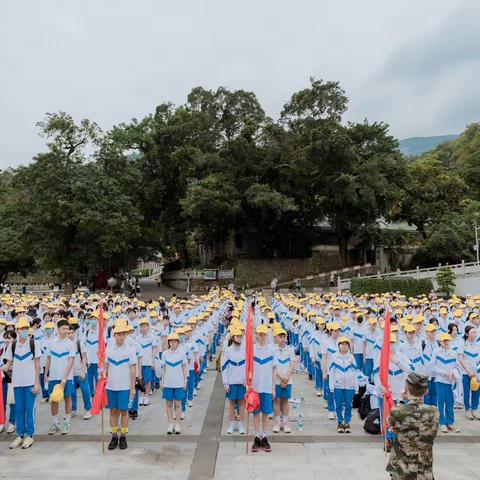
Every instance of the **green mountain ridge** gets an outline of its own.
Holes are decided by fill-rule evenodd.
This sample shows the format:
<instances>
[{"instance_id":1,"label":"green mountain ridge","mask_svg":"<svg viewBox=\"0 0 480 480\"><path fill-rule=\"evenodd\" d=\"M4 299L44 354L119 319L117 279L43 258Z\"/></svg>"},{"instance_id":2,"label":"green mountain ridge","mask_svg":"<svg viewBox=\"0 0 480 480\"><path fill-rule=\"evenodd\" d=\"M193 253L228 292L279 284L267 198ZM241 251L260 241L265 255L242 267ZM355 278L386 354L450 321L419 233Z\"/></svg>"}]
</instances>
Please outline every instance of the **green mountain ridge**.
<instances>
[{"instance_id":1,"label":"green mountain ridge","mask_svg":"<svg viewBox=\"0 0 480 480\"><path fill-rule=\"evenodd\" d=\"M434 149L444 142L448 142L457 139L459 136L459 134L452 134L448 135L433 136L423 137L412 137L400 140L399 142L400 150L404 155L409 156L417 156Z\"/></svg>"}]
</instances>

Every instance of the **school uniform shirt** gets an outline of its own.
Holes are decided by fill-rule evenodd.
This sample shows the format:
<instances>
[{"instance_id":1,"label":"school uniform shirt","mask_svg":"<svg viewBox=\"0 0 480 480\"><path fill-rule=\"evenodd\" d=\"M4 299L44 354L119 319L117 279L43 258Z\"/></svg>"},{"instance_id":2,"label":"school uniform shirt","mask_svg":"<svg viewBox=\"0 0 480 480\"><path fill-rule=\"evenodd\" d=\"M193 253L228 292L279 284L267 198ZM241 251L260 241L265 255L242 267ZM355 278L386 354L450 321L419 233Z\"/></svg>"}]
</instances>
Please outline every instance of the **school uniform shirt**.
<instances>
[{"instance_id":1,"label":"school uniform shirt","mask_svg":"<svg viewBox=\"0 0 480 480\"><path fill-rule=\"evenodd\" d=\"M222 365L221 367L223 384L226 386L233 385L246 385L246 356L244 344L237 346L232 343L224 352L222 356Z\"/></svg>"},{"instance_id":2,"label":"school uniform shirt","mask_svg":"<svg viewBox=\"0 0 480 480\"><path fill-rule=\"evenodd\" d=\"M332 355L332 361L328 372L329 378L329 387L332 392L335 389L348 389L358 391L358 379L356 363L354 356L350 353L342 354L338 352Z\"/></svg>"},{"instance_id":3,"label":"school uniform shirt","mask_svg":"<svg viewBox=\"0 0 480 480\"><path fill-rule=\"evenodd\" d=\"M374 348L376 343L379 336L379 332L376 327L372 332L372 329L368 327L364 335L365 345L365 358L373 360L375 357L375 352Z\"/></svg>"},{"instance_id":4,"label":"school uniform shirt","mask_svg":"<svg viewBox=\"0 0 480 480\"><path fill-rule=\"evenodd\" d=\"M287 345L283 348L281 348L277 345L275 348L275 365L277 376L276 374L275 383L276 385L280 385L280 379L277 377L279 376L283 378L287 376L290 370L291 365L293 365L295 360L295 353L293 348L291 345ZM292 384L292 376L290 376L288 384Z\"/></svg>"},{"instance_id":5,"label":"school uniform shirt","mask_svg":"<svg viewBox=\"0 0 480 480\"><path fill-rule=\"evenodd\" d=\"M80 376L82 372L83 368L82 361L82 357L86 356L86 347L84 342L79 339L75 340L75 356L73 370L73 376Z\"/></svg>"},{"instance_id":6,"label":"school uniform shirt","mask_svg":"<svg viewBox=\"0 0 480 480\"><path fill-rule=\"evenodd\" d=\"M458 354L459 352L460 354L463 349L464 345L464 341L463 337L459 336L455 337L452 337L451 344L451 349Z\"/></svg>"},{"instance_id":7,"label":"school uniform shirt","mask_svg":"<svg viewBox=\"0 0 480 480\"><path fill-rule=\"evenodd\" d=\"M406 378L409 372L409 364L408 359L401 355L397 355L398 364L390 360L389 365L388 383L389 383L393 399L396 401L400 400L403 391L405 387ZM379 357L374 364L373 377L374 383L377 387L381 388L380 374Z\"/></svg>"},{"instance_id":8,"label":"school uniform shirt","mask_svg":"<svg viewBox=\"0 0 480 480\"><path fill-rule=\"evenodd\" d=\"M316 330L312 332L310 339L309 353L310 357L313 362L320 362L322 355L321 348L322 350L322 344L325 340L324 335L320 330Z\"/></svg>"},{"instance_id":9,"label":"school uniform shirt","mask_svg":"<svg viewBox=\"0 0 480 480\"><path fill-rule=\"evenodd\" d=\"M197 354L199 350L197 345L194 340L190 337L190 339L186 340L184 344L184 350L186 354L187 358L189 372L194 371L195 367L194 368L195 364L196 354Z\"/></svg>"},{"instance_id":10,"label":"school uniform shirt","mask_svg":"<svg viewBox=\"0 0 480 480\"><path fill-rule=\"evenodd\" d=\"M185 380L183 370L183 366L188 364L186 354L182 348L177 347L175 351L170 349L166 350L162 355L161 363L163 368L165 366L165 377L163 380L163 384L164 388L184 388Z\"/></svg>"},{"instance_id":11,"label":"school uniform shirt","mask_svg":"<svg viewBox=\"0 0 480 480\"><path fill-rule=\"evenodd\" d=\"M477 369L477 365L480 359L480 345L476 341L472 342L467 340L464 343L463 349L458 352L459 354L463 354L463 361L466 366L470 372L475 373ZM467 375L466 370L461 365L461 373Z\"/></svg>"},{"instance_id":12,"label":"school uniform shirt","mask_svg":"<svg viewBox=\"0 0 480 480\"><path fill-rule=\"evenodd\" d=\"M40 367L42 370L45 366L48 353L48 349L50 342L54 340L56 338L54 334L53 334L49 337L45 334L42 339L39 343L41 352L40 363Z\"/></svg>"},{"instance_id":13,"label":"school uniform shirt","mask_svg":"<svg viewBox=\"0 0 480 480\"><path fill-rule=\"evenodd\" d=\"M169 324L164 326L163 322L159 327L158 330L160 337L159 347L160 346L161 346L161 350L162 352L168 349L168 343L167 338L169 334L173 331L173 327Z\"/></svg>"},{"instance_id":14,"label":"school uniform shirt","mask_svg":"<svg viewBox=\"0 0 480 480\"><path fill-rule=\"evenodd\" d=\"M149 331L146 335L141 335L137 336L137 342L139 346L143 353L142 360L142 366L153 366L154 362L153 353L153 348L157 346L157 340L156 335Z\"/></svg>"},{"instance_id":15,"label":"school uniform shirt","mask_svg":"<svg viewBox=\"0 0 480 480\"><path fill-rule=\"evenodd\" d=\"M363 346L365 335L365 325L362 323L355 322L352 328L352 332L353 346L352 344L354 354L363 354Z\"/></svg>"},{"instance_id":16,"label":"school uniform shirt","mask_svg":"<svg viewBox=\"0 0 480 480\"><path fill-rule=\"evenodd\" d=\"M432 374L434 374L437 383L454 384L456 379L448 380L448 374L455 373L455 370L458 370L459 366L457 353L451 349L447 350L441 347L439 347L434 356L432 360Z\"/></svg>"},{"instance_id":17,"label":"school uniform shirt","mask_svg":"<svg viewBox=\"0 0 480 480\"><path fill-rule=\"evenodd\" d=\"M113 391L121 391L130 390L131 386L130 379L130 367L137 364L137 357L135 349L126 343L118 347L116 343L114 345L110 345L106 351L106 360L108 364L108 376L106 388Z\"/></svg>"},{"instance_id":18,"label":"school uniform shirt","mask_svg":"<svg viewBox=\"0 0 480 480\"><path fill-rule=\"evenodd\" d=\"M435 353L438 350L439 346L436 340L432 341L426 339L424 345L423 351L424 371L425 375L429 375L429 378L434 378L434 375L432 373L432 361Z\"/></svg>"},{"instance_id":19,"label":"school uniform shirt","mask_svg":"<svg viewBox=\"0 0 480 480\"><path fill-rule=\"evenodd\" d=\"M196 343L199 350L200 357L204 356L206 352L206 342L205 333L203 329L203 326L196 328L194 333L195 343Z\"/></svg>"},{"instance_id":20,"label":"school uniform shirt","mask_svg":"<svg viewBox=\"0 0 480 480\"><path fill-rule=\"evenodd\" d=\"M273 390L273 371L275 364L275 349L273 345L268 344L262 347L258 343L255 344L253 353L254 359L253 388L259 393L267 393L272 394Z\"/></svg>"},{"instance_id":21,"label":"school uniform shirt","mask_svg":"<svg viewBox=\"0 0 480 480\"><path fill-rule=\"evenodd\" d=\"M400 348L400 352L408 358L410 370L413 372L424 374L425 372L422 348L422 344L420 342L416 341L411 344L406 341L402 344Z\"/></svg>"},{"instance_id":22,"label":"school uniform shirt","mask_svg":"<svg viewBox=\"0 0 480 480\"><path fill-rule=\"evenodd\" d=\"M13 362L12 367L12 387L18 387L33 386L35 383L35 364L33 355L31 351L30 341L28 338L22 345L18 340L16 341L15 354L13 359L12 354L12 344L9 345L4 355L4 359ZM40 345L35 341L35 359L40 358L41 354Z\"/></svg>"},{"instance_id":23,"label":"school uniform shirt","mask_svg":"<svg viewBox=\"0 0 480 480\"><path fill-rule=\"evenodd\" d=\"M322 351L322 355L324 358L326 354L327 356L327 374L330 369L330 367L332 363L333 356L338 350L338 345L336 340L331 337L328 337L324 343Z\"/></svg>"},{"instance_id":24,"label":"school uniform shirt","mask_svg":"<svg viewBox=\"0 0 480 480\"><path fill-rule=\"evenodd\" d=\"M92 329L87 330L85 344L86 342L87 364L98 364L98 338L99 332L98 328L94 330Z\"/></svg>"},{"instance_id":25,"label":"school uniform shirt","mask_svg":"<svg viewBox=\"0 0 480 480\"><path fill-rule=\"evenodd\" d=\"M47 355L51 358L50 369L48 375L49 380L64 380L66 370L70 358L75 358L76 352L76 346L73 341L66 338L62 340L58 338L49 343ZM73 367L68 376L67 380L73 379Z\"/></svg>"}]
</instances>

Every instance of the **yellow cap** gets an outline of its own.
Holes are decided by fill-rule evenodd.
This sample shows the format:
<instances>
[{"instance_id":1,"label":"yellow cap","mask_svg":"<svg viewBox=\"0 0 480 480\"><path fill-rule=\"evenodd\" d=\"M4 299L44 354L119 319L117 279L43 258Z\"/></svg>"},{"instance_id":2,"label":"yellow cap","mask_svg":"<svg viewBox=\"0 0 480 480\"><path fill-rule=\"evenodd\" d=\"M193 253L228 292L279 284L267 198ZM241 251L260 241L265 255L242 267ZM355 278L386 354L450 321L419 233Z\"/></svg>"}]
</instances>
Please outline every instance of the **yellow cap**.
<instances>
[{"instance_id":1,"label":"yellow cap","mask_svg":"<svg viewBox=\"0 0 480 480\"><path fill-rule=\"evenodd\" d=\"M54 329L55 327L55 326L54 322L50 321L45 324L44 329Z\"/></svg>"},{"instance_id":2,"label":"yellow cap","mask_svg":"<svg viewBox=\"0 0 480 480\"><path fill-rule=\"evenodd\" d=\"M268 332L269 330L267 325L263 324L261 325L259 325L256 329L256 333L259 334L268 334Z\"/></svg>"},{"instance_id":3,"label":"yellow cap","mask_svg":"<svg viewBox=\"0 0 480 480\"><path fill-rule=\"evenodd\" d=\"M393 333L391 333L390 336L390 341L391 343L395 343L397 342L397 338L395 334Z\"/></svg>"},{"instance_id":4,"label":"yellow cap","mask_svg":"<svg viewBox=\"0 0 480 480\"><path fill-rule=\"evenodd\" d=\"M276 336L281 335L285 335L288 333L282 328L278 329L277 329L274 334Z\"/></svg>"},{"instance_id":5,"label":"yellow cap","mask_svg":"<svg viewBox=\"0 0 480 480\"><path fill-rule=\"evenodd\" d=\"M377 323L377 319L373 317L368 319L368 324L372 325Z\"/></svg>"},{"instance_id":6,"label":"yellow cap","mask_svg":"<svg viewBox=\"0 0 480 480\"><path fill-rule=\"evenodd\" d=\"M230 330L231 336L243 336L243 331L241 329L237 328L234 328Z\"/></svg>"},{"instance_id":7,"label":"yellow cap","mask_svg":"<svg viewBox=\"0 0 480 480\"><path fill-rule=\"evenodd\" d=\"M478 382L476 377L471 377L470 382L470 389L473 391L478 391L480 388L480 383Z\"/></svg>"},{"instance_id":8,"label":"yellow cap","mask_svg":"<svg viewBox=\"0 0 480 480\"><path fill-rule=\"evenodd\" d=\"M331 322L327 324L327 329L332 330L339 330L340 328L339 324L336 322Z\"/></svg>"},{"instance_id":9,"label":"yellow cap","mask_svg":"<svg viewBox=\"0 0 480 480\"><path fill-rule=\"evenodd\" d=\"M339 343L337 344L343 343L345 342L350 344L350 339L348 337L344 336L343 336L339 338L337 343Z\"/></svg>"},{"instance_id":10,"label":"yellow cap","mask_svg":"<svg viewBox=\"0 0 480 480\"><path fill-rule=\"evenodd\" d=\"M446 341L450 341L452 337L451 336L449 333L444 333L440 335L440 340L441 342Z\"/></svg>"},{"instance_id":11,"label":"yellow cap","mask_svg":"<svg viewBox=\"0 0 480 480\"><path fill-rule=\"evenodd\" d=\"M437 326L434 324L429 324L426 328L426 332L432 332L437 330Z\"/></svg>"},{"instance_id":12,"label":"yellow cap","mask_svg":"<svg viewBox=\"0 0 480 480\"><path fill-rule=\"evenodd\" d=\"M151 311L149 314L150 317L153 318L158 318L158 312L156 311Z\"/></svg>"},{"instance_id":13,"label":"yellow cap","mask_svg":"<svg viewBox=\"0 0 480 480\"><path fill-rule=\"evenodd\" d=\"M418 315L414 318L412 323L417 324L422 324L424 321L424 316L420 314L421 315Z\"/></svg>"},{"instance_id":14,"label":"yellow cap","mask_svg":"<svg viewBox=\"0 0 480 480\"><path fill-rule=\"evenodd\" d=\"M415 327L412 325L406 325L404 331L405 329L405 333L415 333Z\"/></svg>"},{"instance_id":15,"label":"yellow cap","mask_svg":"<svg viewBox=\"0 0 480 480\"><path fill-rule=\"evenodd\" d=\"M28 319L24 317L21 317L18 321L16 325L16 328L17 330L25 328L30 328L30 323Z\"/></svg>"},{"instance_id":16,"label":"yellow cap","mask_svg":"<svg viewBox=\"0 0 480 480\"><path fill-rule=\"evenodd\" d=\"M454 311L453 314L454 317L459 318L463 316L463 311L460 309L458 309Z\"/></svg>"},{"instance_id":17,"label":"yellow cap","mask_svg":"<svg viewBox=\"0 0 480 480\"><path fill-rule=\"evenodd\" d=\"M120 324L116 326L115 325L113 332L115 334L128 333L129 329L128 325L126 324Z\"/></svg>"},{"instance_id":18,"label":"yellow cap","mask_svg":"<svg viewBox=\"0 0 480 480\"><path fill-rule=\"evenodd\" d=\"M325 319L322 317L318 317L316 321L317 326L318 325L322 325L326 323Z\"/></svg>"},{"instance_id":19,"label":"yellow cap","mask_svg":"<svg viewBox=\"0 0 480 480\"><path fill-rule=\"evenodd\" d=\"M52 392L50 396L50 401L56 403L57 403L64 399L64 392L60 384L56 384L54 387Z\"/></svg>"},{"instance_id":20,"label":"yellow cap","mask_svg":"<svg viewBox=\"0 0 480 480\"><path fill-rule=\"evenodd\" d=\"M176 340L179 341L180 339L179 340L179 335L176 333L172 333L168 335L167 340L168 341L172 340Z\"/></svg>"},{"instance_id":21,"label":"yellow cap","mask_svg":"<svg viewBox=\"0 0 480 480\"><path fill-rule=\"evenodd\" d=\"M149 320L146 318L142 318L139 323L141 325L150 325Z\"/></svg>"}]
</instances>

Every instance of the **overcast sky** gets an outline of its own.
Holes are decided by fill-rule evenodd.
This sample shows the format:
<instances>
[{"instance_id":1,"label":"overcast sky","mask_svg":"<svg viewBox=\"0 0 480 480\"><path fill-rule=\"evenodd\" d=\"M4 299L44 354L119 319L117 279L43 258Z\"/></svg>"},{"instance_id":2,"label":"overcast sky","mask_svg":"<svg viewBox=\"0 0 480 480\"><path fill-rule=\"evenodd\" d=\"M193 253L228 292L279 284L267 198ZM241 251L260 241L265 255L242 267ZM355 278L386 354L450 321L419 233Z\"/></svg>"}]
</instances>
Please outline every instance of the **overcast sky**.
<instances>
[{"instance_id":1,"label":"overcast sky","mask_svg":"<svg viewBox=\"0 0 480 480\"><path fill-rule=\"evenodd\" d=\"M351 101L345 120L381 120L390 124L393 134L399 138L460 132L469 123L480 120L480 2L476 0L337 0L119 0L0 0L0 168L29 162L34 154L44 147L35 123L44 118L45 112L67 111L77 119L89 117L106 130L115 124L148 114L163 100L181 104L192 87L199 85L213 89L220 85L254 91L268 114L275 118L292 93L308 85L309 76L340 81Z\"/></svg>"}]
</instances>

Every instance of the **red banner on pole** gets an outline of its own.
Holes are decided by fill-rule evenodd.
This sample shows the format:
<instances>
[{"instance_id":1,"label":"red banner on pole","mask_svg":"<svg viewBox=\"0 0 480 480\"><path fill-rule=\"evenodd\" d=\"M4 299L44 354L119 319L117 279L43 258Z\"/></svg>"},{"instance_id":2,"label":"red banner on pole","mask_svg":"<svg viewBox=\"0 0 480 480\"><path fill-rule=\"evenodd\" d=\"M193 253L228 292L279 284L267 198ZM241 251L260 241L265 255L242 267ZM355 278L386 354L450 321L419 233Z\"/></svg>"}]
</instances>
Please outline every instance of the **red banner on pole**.
<instances>
[{"instance_id":1,"label":"red banner on pole","mask_svg":"<svg viewBox=\"0 0 480 480\"><path fill-rule=\"evenodd\" d=\"M108 398L106 392L106 386L107 380L104 376L104 372L106 351L106 344L104 334L104 318L103 301L99 308L99 321L98 344L97 356L98 360L98 368L100 377L97 383L94 396L92 403L92 409L91 411L92 415L98 415L102 410L102 409L108 405Z\"/></svg>"},{"instance_id":2,"label":"red banner on pole","mask_svg":"<svg viewBox=\"0 0 480 480\"><path fill-rule=\"evenodd\" d=\"M246 370L247 392L245 399L245 407L250 413L259 408L259 394L253 389L252 385L254 369L253 348L253 306L250 304L248 312L246 328L246 336L245 340L246 344Z\"/></svg>"},{"instance_id":3,"label":"red banner on pole","mask_svg":"<svg viewBox=\"0 0 480 480\"><path fill-rule=\"evenodd\" d=\"M388 380L389 374L391 335L390 310L387 310L385 319L383 343L380 356L380 379L383 389L382 395L383 399L382 406L382 434L385 435L387 429L390 412L394 405L394 403Z\"/></svg>"}]
</instances>

